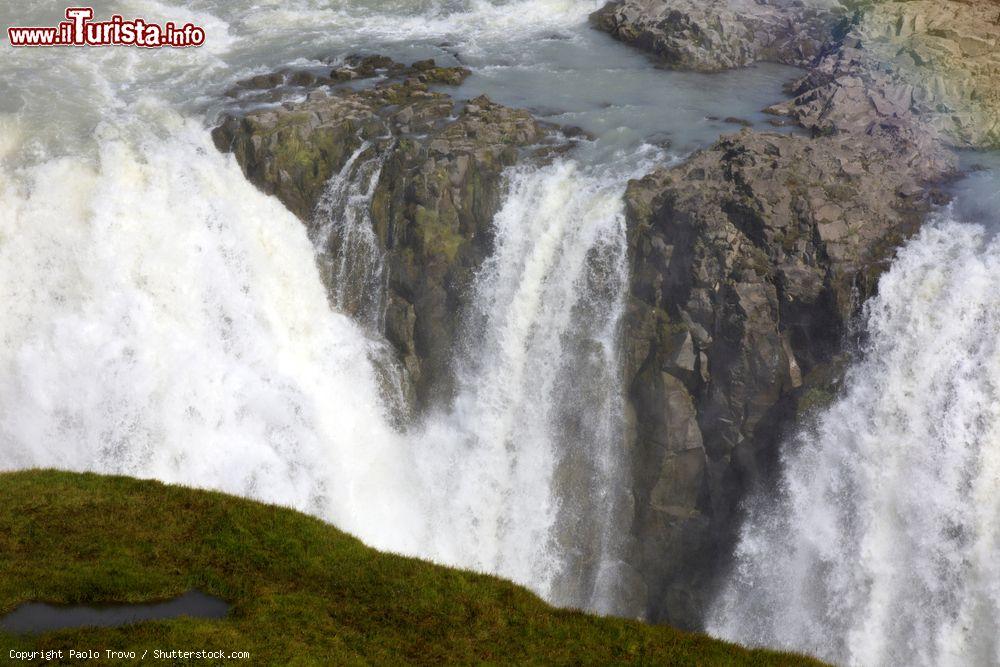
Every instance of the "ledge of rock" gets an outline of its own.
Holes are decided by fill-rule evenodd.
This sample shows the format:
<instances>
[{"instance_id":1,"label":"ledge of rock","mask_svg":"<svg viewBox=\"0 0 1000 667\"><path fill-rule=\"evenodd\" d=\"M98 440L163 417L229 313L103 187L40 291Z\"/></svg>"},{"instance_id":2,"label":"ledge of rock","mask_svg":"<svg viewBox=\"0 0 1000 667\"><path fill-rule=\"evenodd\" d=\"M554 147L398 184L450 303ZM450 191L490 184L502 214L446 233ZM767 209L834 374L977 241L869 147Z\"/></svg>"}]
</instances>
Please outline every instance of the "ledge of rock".
<instances>
[{"instance_id":1,"label":"ledge of rock","mask_svg":"<svg viewBox=\"0 0 1000 667\"><path fill-rule=\"evenodd\" d=\"M821 52L825 43L845 20L846 12L836 3L814 3L810 5L791 0L614 0L590 16L592 24L622 41L652 53L667 67L698 71L717 71L747 66L759 61L768 61L801 66L811 64Z\"/></svg>"},{"instance_id":2,"label":"ledge of rock","mask_svg":"<svg viewBox=\"0 0 1000 667\"><path fill-rule=\"evenodd\" d=\"M312 238L330 257L320 265L331 293L341 294L340 307L356 315L372 297L373 287L362 280L335 287L341 250L345 252L343 233L320 204L332 181L362 178L363 164L375 164L368 177L375 178L367 205L386 279L387 293L374 322L396 348L410 378L411 403L424 404L451 392L450 352L473 273L492 248L491 221L501 202L504 169L527 157L552 150L552 131L536 122L528 112L504 107L482 96L460 107L446 94L430 91L426 82L458 82L464 75L454 68L439 68L430 60L406 68L380 57L350 60L333 72L353 71L352 79L382 75L383 81L362 90L339 87L312 90L304 101L227 115L212 134L219 150L233 153L249 180L267 193L273 194L308 225ZM348 263L366 261L364 257L347 256Z\"/></svg>"}]
</instances>

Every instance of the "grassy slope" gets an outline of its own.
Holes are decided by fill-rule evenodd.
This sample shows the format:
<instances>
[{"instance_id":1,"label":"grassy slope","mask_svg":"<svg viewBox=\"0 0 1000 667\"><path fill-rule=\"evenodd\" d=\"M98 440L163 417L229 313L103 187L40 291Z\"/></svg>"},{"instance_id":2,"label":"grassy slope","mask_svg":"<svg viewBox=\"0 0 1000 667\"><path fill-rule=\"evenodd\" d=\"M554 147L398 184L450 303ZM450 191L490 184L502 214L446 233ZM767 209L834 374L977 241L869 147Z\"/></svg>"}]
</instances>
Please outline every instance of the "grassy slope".
<instances>
[{"instance_id":1,"label":"grassy slope","mask_svg":"<svg viewBox=\"0 0 1000 667\"><path fill-rule=\"evenodd\" d=\"M44 471L0 475L0 614L25 601L145 601L168 598L194 587L226 599L235 605L227 619L211 621L186 619L146 623L125 628L66 631L29 638L0 634L0 649L5 660L10 648L94 648L250 651L252 664L546 663L739 664L760 665L817 664L796 656L738 648L706 637L629 621L598 617L552 608L524 589L497 578L460 571L375 551L320 521L295 512L219 494L128 479Z\"/></svg>"}]
</instances>

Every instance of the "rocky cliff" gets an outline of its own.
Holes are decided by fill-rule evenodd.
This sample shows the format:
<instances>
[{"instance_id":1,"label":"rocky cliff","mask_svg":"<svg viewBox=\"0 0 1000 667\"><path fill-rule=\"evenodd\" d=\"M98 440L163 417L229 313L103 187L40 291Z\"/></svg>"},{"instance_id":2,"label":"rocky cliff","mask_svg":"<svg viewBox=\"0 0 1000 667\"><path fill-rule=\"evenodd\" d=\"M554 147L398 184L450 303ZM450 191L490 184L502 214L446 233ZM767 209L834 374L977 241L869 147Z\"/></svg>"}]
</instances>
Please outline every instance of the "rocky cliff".
<instances>
[{"instance_id":1,"label":"rocky cliff","mask_svg":"<svg viewBox=\"0 0 1000 667\"><path fill-rule=\"evenodd\" d=\"M883 2L839 7L778 2L691 2L687 0L614 0L592 16L594 26L651 53L671 69L718 70L765 60L807 66L804 76L789 88L793 97L769 110L808 131L808 136L744 132L723 139L676 168L662 168L629 186L627 197L632 287L624 338L632 421L635 566L645 584L649 617L697 627L738 525L739 504L754 485L767 482L783 432L800 415L835 390L847 330L861 303L871 294L899 244L917 228L928 210L944 198L936 186L955 172L955 160L947 145L984 147L996 145L998 75L995 45L1000 29L993 21L1000 9L988 2Z\"/></svg>"},{"instance_id":2,"label":"rocky cliff","mask_svg":"<svg viewBox=\"0 0 1000 667\"><path fill-rule=\"evenodd\" d=\"M450 356L472 273L491 251L491 220L500 203L503 170L529 155L547 150L539 146L552 135L526 112L501 106L483 97L459 106L445 93L429 91L428 83L458 84L468 70L438 67L431 61L419 62L408 68L379 56L352 59L332 71L329 81L348 81L381 76L372 87L307 91L322 81L306 80L307 100L227 115L213 135L219 149L233 152L248 178L266 192L274 194L308 224L312 237L328 260L320 263L332 295L340 293L339 308L360 316L374 290L382 296L368 319L391 341L408 373L411 402L422 407L451 393ZM344 237L353 230L331 224L331 206L340 215L357 195L375 239L374 247L361 251ZM325 202L330 189L354 179L366 161L372 163L370 191ZM359 281L345 289L333 283L358 277L351 263L379 263L387 284L371 286ZM285 85L296 76L287 74L255 86Z\"/></svg>"},{"instance_id":3,"label":"rocky cliff","mask_svg":"<svg viewBox=\"0 0 1000 667\"><path fill-rule=\"evenodd\" d=\"M826 389L848 325L859 304L874 291L879 273L886 267L895 247L916 228L931 204L925 185L950 169L950 156L941 150L911 153L910 139L889 126L861 136L847 135L820 139L745 131L725 138L676 169L661 169L629 186L627 197L632 284L625 334L626 374L634 417L635 565L648 586L647 613L680 625L695 625L711 591L711 580L730 539L739 500L773 466L779 434L803 401Z\"/></svg>"}]
</instances>

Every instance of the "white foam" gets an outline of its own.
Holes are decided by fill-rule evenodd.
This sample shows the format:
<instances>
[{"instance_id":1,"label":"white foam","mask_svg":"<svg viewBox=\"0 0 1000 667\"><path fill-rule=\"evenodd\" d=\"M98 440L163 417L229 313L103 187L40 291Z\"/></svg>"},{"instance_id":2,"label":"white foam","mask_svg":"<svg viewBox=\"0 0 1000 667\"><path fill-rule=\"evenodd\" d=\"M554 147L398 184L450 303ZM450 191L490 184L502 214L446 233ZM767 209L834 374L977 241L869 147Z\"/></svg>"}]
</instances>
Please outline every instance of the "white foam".
<instances>
[{"instance_id":1,"label":"white foam","mask_svg":"<svg viewBox=\"0 0 1000 667\"><path fill-rule=\"evenodd\" d=\"M295 507L323 518L381 548L505 575L556 599L555 578L572 567L558 521L569 509L595 526L594 559L613 549L601 494L615 470L610 433L619 412L615 339L625 276L621 180L585 175L569 162L518 172L496 224L497 251L476 282L477 317L469 325L459 396L454 407L401 435L392 428L373 361L387 349L350 319L330 310L305 226L276 201L250 186L232 157L218 154L203 127L150 99L131 107L124 124L101 123L93 135L97 152L46 159L12 172L0 199L0 303L0 468L47 467L126 474L231 492ZM595 476L595 489L576 489L590 506L558 492L552 481L569 456ZM574 378L580 345L594 358L592 380ZM561 421L580 414L585 427L569 441ZM370 170L360 170L357 192L369 191ZM576 584L575 601L588 602L589 584ZM574 381L601 401L583 402Z\"/></svg>"},{"instance_id":2,"label":"white foam","mask_svg":"<svg viewBox=\"0 0 1000 667\"><path fill-rule=\"evenodd\" d=\"M741 534L736 569L710 616L710 633L741 642L803 650L837 663L856 665L991 665L1000 661L1000 450L1000 344L1000 245L978 225L945 221L929 226L902 250L865 311L870 336L862 360L850 371L844 396L819 415L815 427L803 433L785 448L782 496L775 502L759 500Z\"/></svg>"},{"instance_id":3,"label":"white foam","mask_svg":"<svg viewBox=\"0 0 1000 667\"><path fill-rule=\"evenodd\" d=\"M249 186L236 166L215 152L200 126L186 122L167 143L152 139L137 149L116 141L104 143L97 166L69 157L34 167L23 187L5 190L0 264L5 314L0 324L4 383L0 387L0 449L4 468L39 466L119 472L209 487L277 501L324 516L389 548L414 548L375 521L361 523L360 506L369 517L391 511L372 476L406 494L404 449L384 422L368 358L373 347L350 320L329 311L301 224L277 203Z\"/></svg>"}]
</instances>

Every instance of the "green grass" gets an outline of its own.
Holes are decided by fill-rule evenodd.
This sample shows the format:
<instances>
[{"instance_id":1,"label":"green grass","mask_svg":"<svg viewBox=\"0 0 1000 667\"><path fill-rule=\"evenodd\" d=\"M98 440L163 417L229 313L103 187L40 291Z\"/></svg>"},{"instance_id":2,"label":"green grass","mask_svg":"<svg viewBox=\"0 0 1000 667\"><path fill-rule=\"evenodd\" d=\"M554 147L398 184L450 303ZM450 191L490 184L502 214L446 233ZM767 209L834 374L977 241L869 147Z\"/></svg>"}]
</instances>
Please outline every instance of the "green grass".
<instances>
[{"instance_id":1,"label":"green grass","mask_svg":"<svg viewBox=\"0 0 1000 667\"><path fill-rule=\"evenodd\" d=\"M125 478L43 471L0 474L0 615L29 600L60 603L162 600L194 588L226 599L234 606L227 619L155 621L121 628L70 630L32 636L0 635L0 655L6 661L11 649L116 649L142 651L167 650L249 651L248 664L618 664L781 665L820 664L798 656L742 648L670 628L555 609L521 587L499 579L378 552L323 522L292 511L219 494ZM180 661L173 664L209 664L213 661Z\"/></svg>"}]
</instances>

